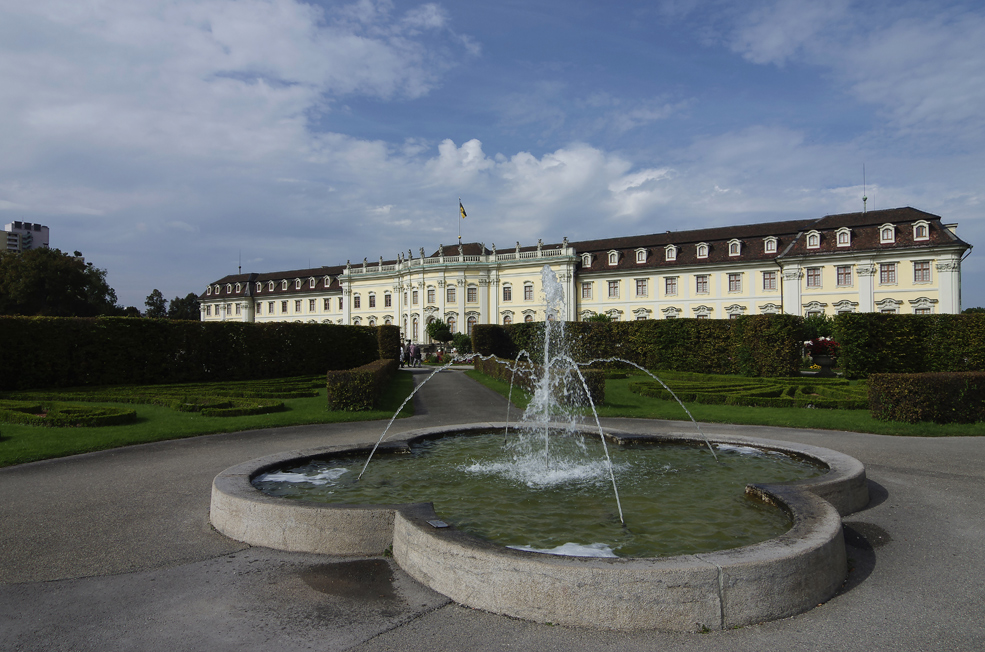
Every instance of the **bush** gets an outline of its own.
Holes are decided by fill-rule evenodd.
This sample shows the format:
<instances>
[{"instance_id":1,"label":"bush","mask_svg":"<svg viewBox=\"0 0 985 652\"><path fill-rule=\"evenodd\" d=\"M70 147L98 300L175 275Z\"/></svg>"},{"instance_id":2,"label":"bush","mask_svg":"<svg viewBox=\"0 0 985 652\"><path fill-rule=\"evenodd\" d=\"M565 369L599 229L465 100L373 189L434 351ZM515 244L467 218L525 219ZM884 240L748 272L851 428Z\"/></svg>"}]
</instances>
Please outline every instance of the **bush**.
<instances>
[{"instance_id":1,"label":"bush","mask_svg":"<svg viewBox=\"0 0 985 652\"><path fill-rule=\"evenodd\" d=\"M5 347L0 360L0 390L125 384L129 385L246 380L324 373L328 369L349 369L379 358L380 349L391 348L397 327L370 328L327 324L210 322L158 319L104 318L0 317L0 342L25 344Z\"/></svg>"},{"instance_id":2,"label":"bush","mask_svg":"<svg viewBox=\"0 0 985 652\"><path fill-rule=\"evenodd\" d=\"M384 389L398 369L398 361L393 359L375 361L354 369L329 371L327 375L328 401L329 409L349 411L370 410L376 407Z\"/></svg>"},{"instance_id":3,"label":"bush","mask_svg":"<svg viewBox=\"0 0 985 652\"><path fill-rule=\"evenodd\" d=\"M473 362L474 369L490 377L504 381L532 393L543 374L543 368L526 361L517 362L500 358L477 358ZM559 378L557 386L569 390L565 395L554 397L559 403L571 405L588 405L585 390L586 385L593 404L598 406L604 402L605 392L605 371L581 368L580 372L584 382L584 386L573 370L566 371L565 376Z\"/></svg>"},{"instance_id":4,"label":"bush","mask_svg":"<svg viewBox=\"0 0 985 652\"><path fill-rule=\"evenodd\" d=\"M888 374L872 374L869 378L869 406L873 417L880 420L913 423L928 421L940 424L951 423L972 423L985 420L985 372L960 372L956 373Z\"/></svg>"},{"instance_id":5,"label":"bush","mask_svg":"<svg viewBox=\"0 0 985 652\"><path fill-rule=\"evenodd\" d=\"M472 340L468 335L461 333L455 333L452 339L452 344L457 350L459 355L472 353Z\"/></svg>"},{"instance_id":6,"label":"bush","mask_svg":"<svg viewBox=\"0 0 985 652\"><path fill-rule=\"evenodd\" d=\"M649 369L757 376L788 376L796 374L801 362L802 318L789 315L757 315L731 320L706 320L688 319L617 322L569 322L565 324L572 358L578 362L612 358L624 359ZM541 362L543 343L544 321L506 326L490 325L475 328L474 333L477 352L515 360L519 352L525 350L535 362ZM600 366L617 367L617 362Z\"/></svg>"},{"instance_id":7,"label":"bush","mask_svg":"<svg viewBox=\"0 0 985 652\"><path fill-rule=\"evenodd\" d=\"M0 401L0 422L52 427L98 427L129 424L136 421L136 411L123 408L76 405L57 403L44 404L14 401Z\"/></svg>"},{"instance_id":8,"label":"bush","mask_svg":"<svg viewBox=\"0 0 985 652\"><path fill-rule=\"evenodd\" d=\"M898 315L874 313L852 313L837 316L834 321L835 337L842 345L839 362L847 378L863 378L875 373L911 373L985 371L985 314Z\"/></svg>"}]
</instances>

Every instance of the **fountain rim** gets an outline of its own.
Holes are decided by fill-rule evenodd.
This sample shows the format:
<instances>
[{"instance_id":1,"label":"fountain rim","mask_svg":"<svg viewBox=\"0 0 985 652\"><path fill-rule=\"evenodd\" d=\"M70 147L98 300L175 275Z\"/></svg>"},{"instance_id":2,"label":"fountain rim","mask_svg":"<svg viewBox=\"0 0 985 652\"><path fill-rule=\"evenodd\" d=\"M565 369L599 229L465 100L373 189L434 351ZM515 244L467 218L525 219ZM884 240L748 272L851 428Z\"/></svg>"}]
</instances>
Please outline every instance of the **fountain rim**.
<instances>
[{"instance_id":1,"label":"fountain rim","mask_svg":"<svg viewBox=\"0 0 985 652\"><path fill-rule=\"evenodd\" d=\"M777 537L743 547L711 552L652 558L593 558L560 556L506 548L453 528L435 529L427 521L437 518L430 503L353 505L322 503L269 496L252 485L253 478L276 467L371 449L367 444L341 445L282 452L235 465L218 474L213 482L210 518L218 532L245 543L289 551L348 556L377 556L392 551L396 563L415 579L461 604L534 621L615 629L659 629L683 631L740 626L801 613L829 599L842 584L847 571L841 517L863 508L869 501L864 465L850 456L822 447L735 435L711 436L712 443L748 446L806 457L828 466L827 474L789 484L747 485L747 492L788 512L794 521L790 530ZM385 449L400 450L417 441L448 435L503 429L506 423L484 422L415 429L385 443ZM604 427L605 436L619 443L655 442L703 444L704 439L684 433L641 434ZM586 434L597 434L597 428L581 427Z\"/></svg>"}]
</instances>

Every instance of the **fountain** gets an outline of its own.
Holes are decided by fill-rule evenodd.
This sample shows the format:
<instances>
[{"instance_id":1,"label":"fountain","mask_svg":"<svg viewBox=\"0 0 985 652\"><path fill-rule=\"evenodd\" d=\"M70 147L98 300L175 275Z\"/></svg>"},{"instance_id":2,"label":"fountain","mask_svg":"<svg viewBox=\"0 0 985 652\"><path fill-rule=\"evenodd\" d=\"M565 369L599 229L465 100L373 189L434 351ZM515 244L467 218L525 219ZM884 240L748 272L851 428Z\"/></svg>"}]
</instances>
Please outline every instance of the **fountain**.
<instances>
[{"instance_id":1,"label":"fountain","mask_svg":"<svg viewBox=\"0 0 985 652\"><path fill-rule=\"evenodd\" d=\"M541 379L521 423L465 424L403 433L403 441L385 442L389 425L374 447L332 447L274 455L226 469L213 482L211 520L217 530L237 540L278 549L341 555L379 555L391 550L396 563L414 578L464 605L541 622L622 629L652 628L681 631L728 628L798 614L830 598L845 579L846 563L840 518L868 503L864 468L857 460L828 449L735 436L673 435L640 435L602 428L596 416L591 424L582 423L577 411L559 409L556 397L589 390L580 369L564 348L560 287L549 268L544 268L544 283L548 311ZM564 476L569 469L605 477L610 487L610 529L615 531L617 558L612 545L587 541L571 547L559 538L539 547L499 539L480 529L449 527L432 505L412 493L396 498L396 490L368 499L359 491L337 504L285 498L260 492L254 483L278 494L269 484L285 471L320 464L317 482L340 491L353 455L365 455L362 478L374 453L406 453L439 438L471 435L495 431L496 446L507 456L537 469L523 481L528 484L550 475ZM735 447L812 461L827 471L802 480L747 485L744 492L790 520L781 529L754 540L731 545L665 550L624 544L646 526L639 507L624 515L617 475L609 443L624 447L645 444L682 444L706 458L705 467L718 465L715 449ZM596 441L597 460L585 461L588 440ZM678 491L692 491L702 478L688 478ZM518 498L500 498L495 504L513 505L524 501ZM505 519L520 518L519 509L506 510ZM461 514L451 517L440 515L453 523L469 520ZM594 557L569 556L573 547L577 554L603 554Z\"/></svg>"}]
</instances>

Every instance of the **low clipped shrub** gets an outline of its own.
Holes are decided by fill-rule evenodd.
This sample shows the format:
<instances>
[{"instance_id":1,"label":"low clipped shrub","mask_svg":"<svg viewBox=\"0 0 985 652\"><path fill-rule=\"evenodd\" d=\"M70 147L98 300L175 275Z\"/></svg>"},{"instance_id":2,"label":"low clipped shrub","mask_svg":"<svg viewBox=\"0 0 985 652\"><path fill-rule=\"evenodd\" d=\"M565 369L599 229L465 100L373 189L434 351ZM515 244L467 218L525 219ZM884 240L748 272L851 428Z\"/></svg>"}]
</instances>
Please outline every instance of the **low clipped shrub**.
<instances>
[{"instance_id":1,"label":"low clipped shrub","mask_svg":"<svg viewBox=\"0 0 985 652\"><path fill-rule=\"evenodd\" d=\"M376 408L383 391L399 368L397 359L375 361L354 369L329 371L327 375L327 392L329 409L339 411L353 411L370 410Z\"/></svg>"},{"instance_id":2,"label":"low clipped shrub","mask_svg":"<svg viewBox=\"0 0 985 652\"><path fill-rule=\"evenodd\" d=\"M869 401L864 384L851 385L848 381L839 379L810 379L800 378L778 379L754 379L738 378L734 380L713 380L675 381L668 384L676 397L687 403L695 403L760 407L794 407L840 409L867 409ZM651 380L642 380L629 383L629 390L639 395L668 400L674 399L671 393L659 383Z\"/></svg>"},{"instance_id":3,"label":"low clipped shrub","mask_svg":"<svg viewBox=\"0 0 985 652\"><path fill-rule=\"evenodd\" d=\"M985 372L956 372L949 373L891 374L873 374L869 376L869 407L874 418L886 421L898 421L908 423L929 421L940 424L953 423L972 423L985 421Z\"/></svg>"},{"instance_id":4,"label":"low clipped shrub","mask_svg":"<svg viewBox=\"0 0 985 652\"><path fill-rule=\"evenodd\" d=\"M129 424L136 421L136 411L123 408L52 403L43 404L18 401L0 401L0 422L52 427L98 427Z\"/></svg>"}]
</instances>

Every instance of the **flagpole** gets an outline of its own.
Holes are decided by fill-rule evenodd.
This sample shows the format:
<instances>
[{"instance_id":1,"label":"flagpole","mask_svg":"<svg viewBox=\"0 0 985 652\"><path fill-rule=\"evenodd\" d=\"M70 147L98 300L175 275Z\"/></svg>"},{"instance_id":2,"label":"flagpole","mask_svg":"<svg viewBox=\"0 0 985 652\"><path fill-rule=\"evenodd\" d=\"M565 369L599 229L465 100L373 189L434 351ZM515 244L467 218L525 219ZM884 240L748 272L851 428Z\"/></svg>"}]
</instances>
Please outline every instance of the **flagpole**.
<instances>
[{"instance_id":1,"label":"flagpole","mask_svg":"<svg viewBox=\"0 0 985 652\"><path fill-rule=\"evenodd\" d=\"M461 222L465 219L461 217L461 213L463 212L461 198L459 198L460 206L460 213L457 220L459 224L459 232L458 237L459 245L461 245Z\"/></svg>"}]
</instances>

